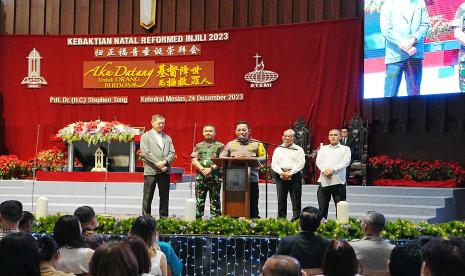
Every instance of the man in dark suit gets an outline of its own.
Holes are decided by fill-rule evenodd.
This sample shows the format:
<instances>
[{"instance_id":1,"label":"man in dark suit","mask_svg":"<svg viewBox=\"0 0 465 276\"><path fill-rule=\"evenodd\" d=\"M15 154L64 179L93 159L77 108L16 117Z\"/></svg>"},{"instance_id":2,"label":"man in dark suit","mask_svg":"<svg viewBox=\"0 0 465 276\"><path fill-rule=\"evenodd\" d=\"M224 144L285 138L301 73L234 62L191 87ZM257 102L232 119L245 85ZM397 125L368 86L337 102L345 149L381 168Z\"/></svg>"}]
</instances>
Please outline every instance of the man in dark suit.
<instances>
[{"instance_id":1,"label":"man in dark suit","mask_svg":"<svg viewBox=\"0 0 465 276\"><path fill-rule=\"evenodd\" d=\"M282 239L277 250L277 255L287 255L296 258L300 263L302 269L313 269L322 267L322 261L324 253L329 244L329 240L315 234L315 232L318 228L321 222L323 215L321 211L314 207L305 207L300 214L300 224L301 232L298 234L286 237Z\"/></svg>"},{"instance_id":2,"label":"man in dark suit","mask_svg":"<svg viewBox=\"0 0 465 276\"><path fill-rule=\"evenodd\" d=\"M351 134L349 130L349 128L344 126L340 130L341 135L340 144L349 147L351 152L351 164L353 160L357 160L358 156L357 146L356 144L357 142ZM349 179L350 175L350 164L348 165L346 169L346 178Z\"/></svg>"},{"instance_id":3,"label":"man in dark suit","mask_svg":"<svg viewBox=\"0 0 465 276\"><path fill-rule=\"evenodd\" d=\"M342 127L340 130L341 135L340 144L343 145L347 146L350 148L351 152L351 160L355 160L357 159L356 150L356 142L353 136L351 135L348 127Z\"/></svg>"},{"instance_id":4,"label":"man in dark suit","mask_svg":"<svg viewBox=\"0 0 465 276\"><path fill-rule=\"evenodd\" d=\"M143 215L151 215L151 205L156 185L158 183L160 201L159 206L159 215L164 218L168 217L169 187L170 183L170 179L169 175L171 164L174 160L175 152L171 137L164 133L165 119L162 115L152 115L152 119L151 123L153 128L149 131L143 134L140 142L141 154L144 160L144 179L143 202L142 211Z\"/></svg>"}]
</instances>

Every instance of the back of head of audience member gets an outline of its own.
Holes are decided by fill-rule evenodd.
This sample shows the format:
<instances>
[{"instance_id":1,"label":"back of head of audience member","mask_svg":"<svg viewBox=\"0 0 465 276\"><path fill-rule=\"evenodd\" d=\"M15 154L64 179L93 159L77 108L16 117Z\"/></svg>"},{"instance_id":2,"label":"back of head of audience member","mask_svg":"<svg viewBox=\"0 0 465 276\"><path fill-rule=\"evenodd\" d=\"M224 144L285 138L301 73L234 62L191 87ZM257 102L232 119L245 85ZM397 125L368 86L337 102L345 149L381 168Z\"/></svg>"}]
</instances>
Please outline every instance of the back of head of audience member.
<instances>
[{"instance_id":1,"label":"back of head of audience member","mask_svg":"<svg viewBox=\"0 0 465 276\"><path fill-rule=\"evenodd\" d=\"M130 233L131 236L136 235L140 237L146 244L148 248L152 248L153 247L156 234L156 222L154 218L152 216L148 215L143 215L145 216L139 216L134 222L131 228Z\"/></svg>"},{"instance_id":2,"label":"back of head of audience member","mask_svg":"<svg viewBox=\"0 0 465 276\"><path fill-rule=\"evenodd\" d=\"M465 274L465 241L460 238L451 237L450 239L436 238L433 239L424 245L421 250L423 261L421 271L421 275L430 276L460 276Z\"/></svg>"},{"instance_id":3,"label":"back of head of audience member","mask_svg":"<svg viewBox=\"0 0 465 276\"><path fill-rule=\"evenodd\" d=\"M298 260L293 257L289 256L281 255L275 255L267 260L263 266L262 271L260 275L265 276L301 276L301 268Z\"/></svg>"},{"instance_id":4,"label":"back of head of audience member","mask_svg":"<svg viewBox=\"0 0 465 276\"><path fill-rule=\"evenodd\" d=\"M78 207L75 211L74 214L79 220L80 221L83 232L87 230L92 231L98 226L98 221L97 221L95 212L92 207L88 206L80 206L82 207Z\"/></svg>"},{"instance_id":5,"label":"back of head of audience member","mask_svg":"<svg viewBox=\"0 0 465 276\"><path fill-rule=\"evenodd\" d=\"M304 208L303 208L301 213L300 216L300 226L302 231L307 232L315 232L318 228L320 225L323 216L322 212L318 209L314 207L309 206Z\"/></svg>"},{"instance_id":6,"label":"back of head of audience member","mask_svg":"<svg viewBox=\"0 0 465 276\"><path fill-rule=\"evenodd\" d=\"M357 274L358 268L358 263L354 249L351 246L347 241L339 240L332 240L329 245L324 255L322 267L324 276L348 276L352 276Z\"/></svg>"},{"instance_id":7,"label":"back of head of audience member","mask_svg":"<svg viewBox=\"0 0 465 276\"><path fill-rule=\"evenodd\" d=\"M39 260L37 243L30 234L22 232L15 232L7 235L0 241L0 274L3 276L40 276Z\"/></svg>"},{"instance_id":8,"label":"back of head of audience member","mask_svg":"<svg viewBox=\"0 0 465 276\"><path fill-rule=\"evenodd\" d=\"M386 220L383 214L379 212L373 211L368 211L364 216L361 221L362 223L362 229L366 236L379 236L380 234L383 230L385 226L386 222Z\"/></svg>"},{"instance_id":9,"label":"back of head of audience member","mask_svg":"<svg viewBox=\"0 0 465 276\"><path fill-rule=\"evenodd\" d=\"M390 258L388 262L388 269L391 276L420 276L421 267L422 263L421 250L422 245L420 240L415 240L406 243L395 246L391 252Z\"/></svg>"},{"instance_id":10,"label":"back of head of audience member","mask_svg":"<svg viewBox=\"0 0 465 276\"><path fill-rule=\"evenodd\" d=\"M58 245L52 237L45 235L43 236L42 236L37 239L38 247L39 258L41 262L49 262L52 266L56 266L58 262L59 258L59 249Z\"/></svg>"},{"instance_id":11,"label":"back of head of audience member","mask_svg":"<svg viewBox=\"0 0 465 276\"><path fill-rule=\"evenodd\" d=\"M22 217L22 213L23 209L22 203L16 200L8 200L1 203L0 204L0 227L4 229L17 229L20 221Z\"/></svg>"},{"instance_id":12,"label":"back of head of audience member","mask_svg":"<svg viewBox=\"0 0 465 276\"><path fill-rule=\"evenodd\" d=\"M65 246L73 248L88 247L88 246L84 241L82 237L82 231L81 226L79 220L76 216L72 215L64 215L59 218L55 224L54 230L53 237L59 246L60 247Z\"/></svg>"},{"instance_id":13,"label":"back of head of audience member","mask_svg":"<svg viewBox=\"0 0 465 276\"><path fill-rule=\"evenodd\" d=\"M129 247L135 256L138 264L138 274L140 275L144 273L149 273L151 269L151 262L149 252L147 247L145 243L141 238L137 236L132 236L134 237L130 237L125 241L128 243Z\"/></svg>"},{"instance_id":14,"label":"back of head of audience member","mask_svg":"<svg viewBox=\"0 0 465 276\"><path fill-rule=\"evenodd\" d=\"M27 211L23 211L22 213L22 217L19 223L19 227L18 227L20 231L28 233L32 233L34 221L34 216L31 212Z\"/></svg>"},{"instance_id":15,"label":"back of head of audience member","mask_svg":"<svg viewBox=\"0 0 465 276\"><path fill-rule=\"evenodd\" d=\"M112 241L99 246L94 253L91 259L89 267L90 273L93 276L110 276L108 275L117 276L138 275L138 264L136 258L126 242L116 241Z\"/></svg>"}]
</instances>

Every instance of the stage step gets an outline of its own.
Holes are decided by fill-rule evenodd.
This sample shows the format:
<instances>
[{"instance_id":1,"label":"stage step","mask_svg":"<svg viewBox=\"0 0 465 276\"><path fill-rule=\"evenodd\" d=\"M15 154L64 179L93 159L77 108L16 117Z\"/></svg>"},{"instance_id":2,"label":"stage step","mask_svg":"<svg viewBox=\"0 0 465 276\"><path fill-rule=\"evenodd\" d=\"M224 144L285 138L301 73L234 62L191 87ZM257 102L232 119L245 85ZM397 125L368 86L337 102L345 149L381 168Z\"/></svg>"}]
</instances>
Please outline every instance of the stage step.
<instances>
[{"instance_id":1,"label":"stage step","mask_svg":"<svg viewBox=\"0 0 465 276\"><path fill-rule=\"evenodd\" d=\"M32 191L34 186L34 201L41 196L47 197L49 201L49 212L54 213L71 213L78 207L82 205L90 205L99 213L105 213L119 215L139 215L141 211L143 183L70 182L36 181L33 186L32 180L1 180L0 185L0 201L11 199L20 200L24 205L26 210L32 210ZM347 201L349 205L349 214L353 217L360 217L367 211L374 210L383 212L389 220L407 219L413 222L426 221L435 223L464 218L465 196L465 189L427 188L377 187L347 186ZM182 183L171 186L169 214L178 217L184 217L184 206L186 199L194 195L189 183ZM266 190L268 190L268 217L277 217L277 205L276 188L274 184L264 185L260 183L260 197L259 208L261 217L266 217ZM314 185L304 185L302 195L302 207L309 206L318 206L316 194L318 186ZM152 207L152 214L158 214L158 190L156 190ZM335 210L333 202L330 202L329 218L335 218ZM292 209L290 200L288 197L288 218L292 218ZM209 203L207 199L205 215L209 215Z\"/></svg>"}]
</instances>

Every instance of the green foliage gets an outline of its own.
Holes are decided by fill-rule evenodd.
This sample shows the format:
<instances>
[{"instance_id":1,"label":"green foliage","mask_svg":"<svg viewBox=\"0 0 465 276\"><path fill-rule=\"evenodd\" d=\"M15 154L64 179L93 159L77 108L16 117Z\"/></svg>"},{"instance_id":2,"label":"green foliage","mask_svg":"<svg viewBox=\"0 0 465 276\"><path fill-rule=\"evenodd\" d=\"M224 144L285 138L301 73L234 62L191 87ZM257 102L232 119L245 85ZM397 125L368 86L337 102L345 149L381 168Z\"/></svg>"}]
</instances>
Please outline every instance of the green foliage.
<instances>
[{"instance_id":1,"label":"green foliage","mask_svg":"<svg viewBox=\"0 0 465 276\"><path fill-rule=\"evenodd\" d=\"M282 219L265 218L261 219L237 219L225 216L204 220L197 220L190 222L175 218L161 219L157 221L157 227L159 234L164 235L178 234L179 235L208 235L231 236L235 235L239 236L258 235L281 237L295 234L299 232L299 227L298 222L292 222ZM465 237L465 222L456 221L440 224L429 224L424 222L416 224L410 222L406 220L399 220L395 221L387 221L386 228L382 233L383 237L390 240L411 239L424 235L445 237L450 235L460 237ZM358 219L351 218L347 224L340 224L333 220L330 220L325 223L321 224L317 231L319 235L332 239L358 239L363 237L363 233ZM112 217L97 216L100 227L99 232L114 236L127 235L135 219L136 218L119 219ZM34 233L53 233L53 229L56 221L62 215L58 214L39 219L34 228Z\"/></svg>"}]
</instances>

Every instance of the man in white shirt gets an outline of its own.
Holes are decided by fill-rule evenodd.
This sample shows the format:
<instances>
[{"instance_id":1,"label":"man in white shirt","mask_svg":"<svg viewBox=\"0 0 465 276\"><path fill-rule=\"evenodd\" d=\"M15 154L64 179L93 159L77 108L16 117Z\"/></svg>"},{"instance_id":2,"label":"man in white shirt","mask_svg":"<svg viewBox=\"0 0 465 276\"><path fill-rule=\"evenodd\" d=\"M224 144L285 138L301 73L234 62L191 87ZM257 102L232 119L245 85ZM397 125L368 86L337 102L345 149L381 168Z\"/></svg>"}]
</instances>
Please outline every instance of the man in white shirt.
<instances>
[{"instance_id":1,"label":"man in white shirt","mask_svg":"<svg viewBox=\"0 0 465 276\"><path fill-rule=\"evenodd\" d=\"M276 183L278 202L278 218L286 218L287 212L287 195L290 194L293 212L292 220L299 219L300 215L301 207L302 181L302 170L305 164L305 154L302 148L294 143L295 137L295 132L291 129L287 129L282 135L283 144L275 149L272 158L272 167L273 173Z\"/></svg>"},{"instance_id":2,"label":"man in white shirt","mask_svg":"<svg viewBox=\"0 0 465 276\"><path fill-rule=\"evenodd\" d=\"M319 208L322 212L324 217L327 218L329 204L332 195L335 204L341 201L346 201L346 167L350 165L351 155L350 148L339 143L340 139L340 131L337 129L333 129L329 131L329 138L330 144L322 147L318 152L316 160L316 165L321 172L318 181L319 185L317 193Z\"/></svg>"},{"instance_id":3,"label":"man in white shirt","mask_svg":"<svg viewBox=\"0 0 465 276\"><path fill-rule=\"evenodd\" d=\"M151 205L156 185L158 184L160 201L159 208L159 215L164 218L168 217L169 188L170 182L170 178L169 174L171 165L174 159L175 151L171 137L164 133L165 119L162 115L152 115L152 129L142 135L140 145L141 152L144 162L144 178L143 201L142 213L145 215L151 214Z\"/></svg>"}]
</instances>

